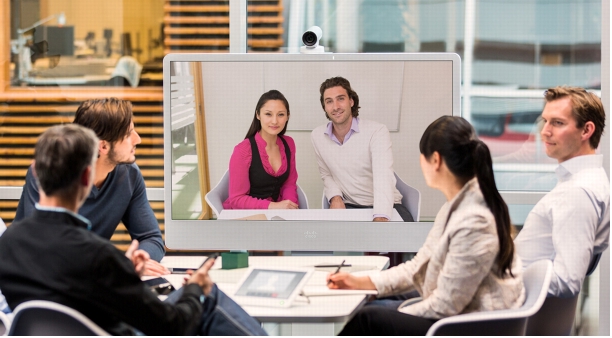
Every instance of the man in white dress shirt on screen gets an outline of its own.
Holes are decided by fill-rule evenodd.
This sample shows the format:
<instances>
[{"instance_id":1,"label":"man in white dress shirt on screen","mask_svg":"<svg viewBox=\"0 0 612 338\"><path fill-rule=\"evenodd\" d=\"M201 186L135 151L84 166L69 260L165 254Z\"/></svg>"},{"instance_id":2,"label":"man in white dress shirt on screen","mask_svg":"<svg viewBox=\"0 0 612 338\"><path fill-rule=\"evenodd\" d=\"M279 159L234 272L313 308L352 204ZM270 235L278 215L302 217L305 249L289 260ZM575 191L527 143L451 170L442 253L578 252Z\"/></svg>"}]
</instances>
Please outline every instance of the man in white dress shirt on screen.
<instances>
[{"instance_id":1,"label":"man in white dress shirt on screen","mask_svg":"<svg viewBox=\"0 0 612 338\"><path fill-rule=\"evenodd\" d=\"M324 193L332 208L373 208L372 221L390 221L394 207L404 221L413 221L413 217L401 203L403 195L395 188L396 181L393 168L393 158L390 134L386 126L374 121L359 118L359 97L351 87L349 81L341 77L334 77L324 81L320 87L320 102L330 122L314 129L311 138L317 159L320 173L324 184Z\"/></svg>"},{"instance_id":2,"label":"man in white dress shirt on screen","mask_svg":"<svg viewBox=\"0 0 612 338\"><path fill-rule=\"evenodd\" d=\"M600 99L594 94L578 87L556 87L545 91L546 102L542 115L542 126L541 135L547 155L560 163L556 171L558 182L554 188L538 202L529 214L521 231L514 242L525 267L537 260L550 258L553 262L553 274L549 290L549 296L570 297L577 295L581 288L588 268L595 255L601 253L608 247L610 216L610 193L609 180L603 167L603 155L595 153L605 126L605 113Z\"/></svg>"}]
</instances>

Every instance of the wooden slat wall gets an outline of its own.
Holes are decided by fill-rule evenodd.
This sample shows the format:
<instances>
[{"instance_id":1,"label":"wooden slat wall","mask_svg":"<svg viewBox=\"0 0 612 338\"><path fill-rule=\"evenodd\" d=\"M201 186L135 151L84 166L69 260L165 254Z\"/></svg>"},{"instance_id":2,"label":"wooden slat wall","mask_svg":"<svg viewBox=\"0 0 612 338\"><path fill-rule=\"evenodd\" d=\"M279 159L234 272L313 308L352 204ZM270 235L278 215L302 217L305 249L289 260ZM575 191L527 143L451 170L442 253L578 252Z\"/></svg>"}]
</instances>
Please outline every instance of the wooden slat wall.
<instances>
[{"instance_id":1,"label":"wooden slat wall","mask_svg":"<svg viewBox=\"0 0 612 338\"><path fill-rule=\"evenodd\" d=\"M164 7L165 39L166 53L177 52L229 52L229 1L199 0L167 0ZM254 51L277 51L283 44L283 7L282 0L248 0L248 47Z\"/></svg>"},{"instance_id":2,"label":"wooden slat wall","mask_svg":"<svg viewBox=\"0 0 612 338\"><path fill-rule=\"evenodd\" d=\"M48 102L0 102L0 186L23 186L27 169L31 163L37 138L44 130L56 124L71 123L75 112L80 102L60 102L53 100ZM136 151L137 163L141 169L148 188L163 188L163 109L161 101L133 101L134 111L135 127L142 140ZM13 221L18 201L14 200L0 200L0 217L9 225ZM121 249L125 249L130 242L128 234L124 226L120 225L111 240ZM163 232L164 228L164 202L150 202Z\"/></svg>"}]
</instances>

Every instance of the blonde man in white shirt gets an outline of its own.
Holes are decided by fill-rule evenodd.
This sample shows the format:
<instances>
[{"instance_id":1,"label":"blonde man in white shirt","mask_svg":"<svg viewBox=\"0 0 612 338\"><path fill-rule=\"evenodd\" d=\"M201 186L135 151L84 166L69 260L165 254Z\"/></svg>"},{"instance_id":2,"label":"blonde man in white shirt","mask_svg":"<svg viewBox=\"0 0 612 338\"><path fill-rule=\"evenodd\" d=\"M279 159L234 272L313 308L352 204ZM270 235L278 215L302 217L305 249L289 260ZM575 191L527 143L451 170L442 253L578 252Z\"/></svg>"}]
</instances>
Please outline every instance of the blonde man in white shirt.
<instances>
[{"instance_id":1,"label":"blonde man in white shirt","mask_svg":"<svg viewBox=\"0 0 612 338\"><path fill-rule=\"evenodd\" d=\"M320 88L320 99L322 107L330 122L314 129L311 138L317 159L320 173L324 184L324 193L330 204L330 208L373 208L372 221L387 221L391 219L394 207L404 221L413 221L412 214L401 204L402 196L395 187L396 181L394 176L392 146L389 132L386 126L377 122L359 118L359 97L351 87L349 81L341 77L334 77L324 81Z\"/></svg>"},{"instance_id":2,"label":"blonde man in white shirt","mask_svg":"<svg viewBox=\"0 0 612 338\"><path fill-rule=\"evenodd\" d=\"M541 116L543 124L541 134L547 155L560 163L556 171L558 182L554 189L538 202L527 218L523 228L515 240L517 251L525 267L531 263L541 259L553 259L554 272L548 292L550 296L571 297L579 293L591 260L608 247L610 216L610 193L609 180L603 168L603 155L595 153L605 126L605 112L600 99L594 94L578 87L556 87L545 91L546 104Z\"/></svg>"}]
</instances>

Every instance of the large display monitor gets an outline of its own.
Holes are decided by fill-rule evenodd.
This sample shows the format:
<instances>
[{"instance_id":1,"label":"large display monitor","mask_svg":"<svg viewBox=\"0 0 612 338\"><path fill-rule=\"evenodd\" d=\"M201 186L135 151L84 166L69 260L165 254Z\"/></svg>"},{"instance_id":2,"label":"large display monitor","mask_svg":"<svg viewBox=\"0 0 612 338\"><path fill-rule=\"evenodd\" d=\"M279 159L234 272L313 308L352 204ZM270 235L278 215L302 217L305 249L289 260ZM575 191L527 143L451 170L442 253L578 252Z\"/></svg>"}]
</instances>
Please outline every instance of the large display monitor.
<instances>
[{"instance_id":1,"label":"large display monitor","mask_svg":"<svg viewBox=\"0 0 612 338\"><path fill-rule=\"evenodd\" d=\"M427 187L420 169L418 143L425 128L441 115L460 115L460 57L452 53L328 54L168 54L164 59L164 162L165 230L166 246L172 249L197 250L286 250L321 251L415 251L422 243L431 226L430 222L312 221L200 220L206 207L204 196L207 190L215 186L227 171L230 157L235 146L242 141L252 121L256 104L261 94L272 89L280 90L290 102L290 113L287 134L295 140L298 183L307 197L311 209L321 209L323 187L310 137L311 129L328 122L319 100L319 86L325 79L336 76L347 78L360 98L360 117L381 122L389 128L393 144L394 170L405 182L421 192L421 220L432 220L444 201L443 194Z\"/></svg>"}]
</instances>

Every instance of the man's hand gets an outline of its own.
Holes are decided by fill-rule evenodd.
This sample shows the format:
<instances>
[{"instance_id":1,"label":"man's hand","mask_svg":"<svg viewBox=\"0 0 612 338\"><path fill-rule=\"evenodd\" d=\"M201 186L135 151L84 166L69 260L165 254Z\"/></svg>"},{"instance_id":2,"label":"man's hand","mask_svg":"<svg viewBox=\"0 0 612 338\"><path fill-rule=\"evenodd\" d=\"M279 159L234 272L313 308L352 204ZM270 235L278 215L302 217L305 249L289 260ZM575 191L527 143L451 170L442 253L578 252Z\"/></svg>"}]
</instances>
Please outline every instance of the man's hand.
<instances>
[{"instance_id":1,"label":"man's hand","mask_svg":"<svg viewBox=\"0 0 612 338\"><path fill-rule=\"evenodd\" d=\"M327 284L328 288L333 289L348 289L371 290L376 290L375 285L371 281L371 280L368 276L364 276L358 277L348 273L344 272L340 272L335 274L329 274L327 277Z\"/></svg>"},{"instance_id":2,"label":"man's hand","mask_svg":"<svg viewBox=\"0 0 612 338\"><path fill-rule=\"evenodd\" d=\"M148 259L145 264L145 269L143 273L146 276L158 276L170 274L170 272L166 267L162 265L158 262L152 259Z\"/></svg>"},{"instance_id":3,"label":"man's hand","mask_svg":"<svg viewBox=\"0 0 612 338\"><path fill-rule=\"evenodd\" d=\"M138 250L139 244L137 240L133 240L130 245L125 254L126 257L131 260L134 266L136 273L141 277L145 271L146 262L151 259L150 258L149 254L143 250Z\"/></svg>"},{"instance_id":4,"label":"man's hand","mask_svg":"<svg viewBox=\"0 0 612 338\"><path fill-rule=\"evenodd\" d=\"M268 209L298 209L298 204L295 203L289 200L282 200L284 201L276 202L271 202L268 207Z\"/></svg>"},{"instance_id":5,"label":"man's hand","mask_svg":"<svg viewBox=\"0 0 612 338\"><path fill-rule=\"evenodd\" d=\"M330 201L330 209L346 209L346 207L342 199L342 197L337 195L338 196L334 196Z\"/></svg>"},{"instance_id":6,"label":"man's hand","mask_svg":"<svg viewBox=\"0 0 612 338\"><path fill-rule=\"evenodd\" d=\"M138 250L138 246L139 244L137 240L133 240L130 246L125 254L127 258L131 260L134 265L136 273L140 276L159 276L163 275L170 274L170 271L165 267L159 263L154 260L152 260L147 252L143 250Z\"/></svg>"},{"instance_id":7,"label":"man's hand","mask_svg":"<svg viewBox=\"0 0 612 338\"><path fill-rule=\"evenodd\" d=\"M216 259L208 259L202 267L195 271L191 270L187 270L187 275L185 278L185 284L189 284L194 283L198 284L202 289L204 294L207 295L211 292L214 283L213 282L208 273L208 272L213 265Z\"/></svg>"},{"instance_id":8,"label":"man's hand","mask_svg":"<svg viewBox=\"0 0 612 338\"><path fill-rule=\"evenodd\" d=\"M375 222L387 222L390 220L385 217L376 217L372 220Z\"/></svg>"}]
</instances>

